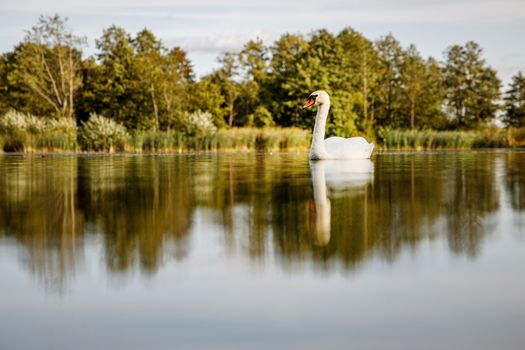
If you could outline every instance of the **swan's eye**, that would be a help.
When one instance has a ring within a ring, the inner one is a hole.
[[[306,99],[309,100],[313,99],[314,101],[315,102],[318,95],[313,94],[311,95]]]

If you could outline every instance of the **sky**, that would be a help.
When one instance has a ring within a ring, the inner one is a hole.
[[[424,57],[431,56],[441,60],[447,47],[473,40],[479,43],[484,50],[484,57],[506,84],[517,71],[525,71],[525,0],[370,0],[366,1],[348,0],[227,0],[223,1],[205,0],[66,0],[0,0],[0,52],[10,51],[23,39],[25,32],[36,23],[40,14],[51,15],[56,13],[69,18],[69,24],[75,34],[87,37],[88,43],[84,53],[90,55],[96,52],[95,39],[101,37],[103,29],[115,24],[134,34],[144,28],[150,29],[167,47],[180,46],[187,51],[198,77],[204,75],[218,66],[216,59],[222,52],[240,49],[244,43],[250,39],[260,38],[268,45],[284,33],[308,34],[317,29],[325,28],[335,33],[346,27],[351,26],[373,41],[391,32],[405,46],[414,43]]]

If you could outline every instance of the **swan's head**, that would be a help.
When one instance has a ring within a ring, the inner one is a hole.
[[[330,102],[329,96],[327,92],[323,90],[317,90],[309,95],[307,99],[307,103],[302,107],[304,108],[308,108],[315,105],[316,106],[324,104],[329,104]]]

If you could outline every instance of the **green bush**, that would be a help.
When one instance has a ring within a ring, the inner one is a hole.
[[[87,122],[83,122],[80,128],[79,127],[78,140],[80,145],[83,150],[92,151],[107,151],[111,152],[116,151],[123,151],[130,138],[124,126],[112,120],[96,114],[92,113]]]

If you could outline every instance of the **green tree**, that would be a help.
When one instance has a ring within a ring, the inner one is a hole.
[[[414,45],[411,45],[406,52],[403,59],[401,70],[401,80],[406,94],[408,105],[408,112],[410,120],[409,127],[414,130],[415,125],[416,111],[420,103],[419,99],[423,91],[426,72],[425,69],[426,68],[423,60]]]
[[[442,128],[445,123],[441,107],[444,101],[444,93],[441,75],[441,70],[437,62],[433,59],[423,60],[419,53],[414,45],[410,45],[406,51],[404,51],[400,70],[401,74],[401,80],[402,98],[400,102],[400,107],[402,114],[409,117],[399,120],[399,125],[413,129],[417,127],[435,127]]]
[[[449,123],[442,109],[445,99],[446,92],[444,86],[442,70],[437,60],[433,58],[428,58],[425,63],[425,74],[423,78],[422,92],[419,96],[418,110],[416,110],[416,123],[417,127],[426,127],[441,130],[447,128]]]
[[[193,88],[194,80],[191,64],[183,50],[176,46],[169,51],[162,43],[149,29],[143,29],[133,38],[121,28],[113,26],[105,30],[101,38],[97,41],[98,55],[100,66],[92,66],[86,79],[86,84],[95,92],[86,94],[95,100],[96,112],[114,119],[123,124],[129,129],[147,130],[152,129],[171,129],[181,122],[182,115],[192,109],[190,92]]]
[[[221,86],[217,81],[215,75],[213,74],[202,77],[193,90],[193,106],[198,110],[209,112],[213,117],[214,124],[218,127],[222,128],[227,126],[225,119],[227,112],[223,107],[225,104],[225,97],[222,93]]]
[[[239,93],[235,106],[236,112],[234,113],[238,116],[237,124],[244,125],[250,125],[254,123],[256,115],[254,111],[258,110],[257,116],[264,115],[265,122],[263,124],[273,123],[266,120],[269,116],[271,120],[271,114],[263,104],[270,102],[268,96],[265,92],[266,82],[268,75],[268,50],[260,39],[248,41],[243,48],[238,54],[238,58],[239,75],[241,79],[239,83]]]
[[[161,118],[161,124],[168,130],[174,126],[184,113],[194,108],[194,100],[190,94],[195,91],[194,84],[195,86],[193,69],[185,51],[178,47],[174,47],[162,56],[161,67],[160,87],[159,87],[162,104],[163,114]]]
[[[137,113],[140,109],[140,101],[136,101],[134,97],[136,91],[133,86],[134,74],[134,61],[135,55],[131,37],[124,29],[113,25],[103,31],[102,37],[96,41],[96,45],[99,52],[97,56],[101,66],[92,71],[93,77],[92,87],[95,95],[96,105],[99,109],[94,111],[97,113],[116,120],[116,121],[124,124],[128,129],[137,128],[142,128],[137,117]]]
[[[155,37],[151,31],[144,29],[138,33],[132,41],[136,54],[133,61],[136,75],[134,81],[134,85],[139,87],[136,91],[148,92],[146,94],[136,94],[136,99],[146,102],[142,105],[142,111],[143,115],[139,115],[144,125],[151,127],[156,131],[160,126],[159,107],[160,88],[164,75],[162,69],[163,64],[162,47],[162,43]]]
[[[37,24],[29,30],[23,42],[16,50],[16,67],[14,71],[15,75],[12,79],[19,83],[26,85],[43,103],[51,107],[58,117],[73,118],[75,111],[75,96],[82,83],[80,71],[81,65],[81,48],[85,43],[85,39],[74,35],[67,25],[67,18],[62,18],[57,14],[53,16],[40,16]]]
[[[271,55],[268,77],[266,81],[265,92],[269,98],[266,102],[267,107],[271,112],[275,121],[282,126],[291,126],[293,121],[300,120],[303,115],[301,109],[297,107],[303,102],[308,93],[297,89],[289,83],[298,75],[298,59],[303,56],[308,47],[308,43],[303,36],[290,34],[284,34],[270,47]]]
[[[14,51],[5,53],[0,56],[0,114],[6,113],[9,109],[15,109],[21,112],[29,113],[35,115],[53,115],[55,111],[52,106],[46,103],[42,103],[42,99],[37,95],[30,88],[22,79],[20,72],[20,60],[24,57],[21,52],[24,50],[25,43],[21,43],[15,47]]]
[[[220,87],[221,93],[224,97],[222,108],[226,111],[225,116],[227,125],[231,128],[234,124],[236,115],[235,112],[236,101],[239,94],[239,88],[238,84],[235,80],[238,75],[238,63],[234,53],[226,53],[218,59],[222,66],[221,68],[210,75],[210,77],[214,83]]]
[[[399,127],[403,125],[405,118],[402,109],[403,100],[405,98],[402,87],[402,71],[401,73],[404,52],[399,42],[394,38],[391,33],[376,42],[376,48],[379,54],[381,64],[380,69],[380,74],[381,78],[379,82],[379,88],[377,92],[377,119],[382,126]]]
[[[512,81],[509,86],[509,89],[505,92],[504,103],[504,110],[503,121],[506,126],[517,127],[525,127],[525,77],[522,72],[519,72],[512,77]]]
[[[446,105],[450,118],[458,128],[471,128],[484,123],[495,118],[498,107],[497,102],[500,96],[499,88],[501,84],[494,70],[490,68],[482,57],[482,50],[477,43],[470,41],[463,46],[455,45],[451,47],[445,52],[446,60],[443,70],[444,79],[444,83],[446,90]]]
[[[339,34],[337,38],[342,46],[341,64],[343,65],[341,72],[342,78],[351,83],[350,90],[353,91],[353,99],[355,103],[353,112],[358,115],[356,121],[358,126],[367,133],[371,135],[374,124],[374,102],[376,97],[374,93],[378,88],[379,74],[378,74],[380,63],[377,52],[374,48],[372,42],[367,39],[360,33],[350,28],[345,28]]]

